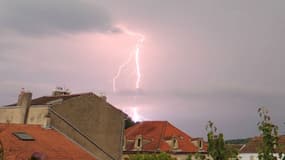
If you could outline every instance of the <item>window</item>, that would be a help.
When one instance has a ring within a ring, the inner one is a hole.
[[[19,139],[25,141],[34,141],[35,139],[30,135],[24,132],[14,132],[13,135],[14,135]]]
[[[203,141],[201,140],[199,140],[199,148],[202,149],[203,149]]]
[[[172,141],[172,145],[173,149],[178,149],[178,141],[176,137],[173,137]]]
[[[139,150],[141,150],[143,145],[143,140],[142,135],[138,135],[136,138],[135,144],[135,148]]]
[[[137,147],[141,147],[141,139],[139,138],[137,143]]]

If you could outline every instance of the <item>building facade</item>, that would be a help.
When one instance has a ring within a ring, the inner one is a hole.
[[[98,96],[93,93],[72,94],[56,92],[51,96],[46,96],[34,99],[33,100],[30,92],[22,92],[19,96],[18,101],[16,104],[0,107],[0,123],[27,124],[36,124],[44,126],[42,127],[52,128],[65,135],[93,154],[99,159],[106,160],[116,160],[121,159],[122,153],[122,144],[124,128],[124,121],[126,117],[124,113],[107,102],[106,97],[102,97]]]
[[[184,132],[180,130],[168,122],[166,121],[145,121],[137,124],[127,129],[126,129],[125,133],[123,149],[124,150],[122,160],[128,160],[130,156],[137,154],[153,154],[158,153],[165,152],[169,154],[178,160],[186,160],[190,154],[194,158],[195,153],[205,154],[207,151],[207,146],[202,138],[193,138]]]
[[[262,137],[254,137],[246,144],[241,147],[239,156],[240,160],[258,160],[258,152],[260,145],[261,147],[262,141]],[[283,136],[279,136],[279,140],[278,142],[280,146],[281,152],[284,153],[285,153],[285,147],[284,149],[285,143],[285,135],[281,135]],[[278,153],[275,153],[274,156],[277,157],[277,160],[282,160],[283,157],[284,159],[284,154],[280,159]]]

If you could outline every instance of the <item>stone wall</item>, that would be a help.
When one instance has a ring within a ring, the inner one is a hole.
[[[58,130],[69,137],[82,146],[87,150],[97,156],[101,160],[105,160],[114,159],[118,160],[121,158],[122,150],[122,143],[124,127],[124,121],[125,115],[119,110],[113,107],[103,99],[95,95],[81,95],[83,96],[76,97],[63,102],[62,104],[58,104],[51,107],[50,113],[51,119],[51,125]]]
[[[19,124],[23,123],[24,120],[25,108],[20,106],[12,106],[10,107],[0,107],[0,123],[15,123]],[[37,124],[41,125],[44,124],[45,118],[48,112],[48,107],[44,105],[42,106],[31,106],[30,109],[28,116],[28,124]]]
[[[23,123],[24,117],[24,108],[19,106],[15,106],[11,107],[1,107],[0,110],[0,123]]]

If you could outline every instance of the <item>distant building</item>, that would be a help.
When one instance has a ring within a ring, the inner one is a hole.
[[[242,147],[240,150],[240,155],[239,153],[240,160],[258,160],[258,150],[262,143],[262,137],[258,136],[260,137],[255,137],[251,139],[248,143],[243,146]],[[285,135],[281,135],[283,136],[279,136],[279,140],[278,142],[280,146],[281,152],[284,153],[285,153]],[[284,154],[282,158],[278,158],[278,160],[281,160],[284,156]],[[273,154],[278,157],[278,154]]]
[[[156,153],[165,152],[169,153],[172,157],[174,157],[178,160],[184,160],[190,155],[197,153],[202,153],[202,154],[207,152],[207,146],[202,138],[198,138],[194,139],[168,122],[166,121],[144,121],[133,126],[127,129],[126,129],[125,133],[123,149],[124,150],[122,160],[128,160],[130,156],[138,153],[151,154]]]
[[[31,100],[32,94],[28,92],[21,92],[18,99],[18,103],[2,107],[0,107],[0,123],[32,124],[38,124],[48,128],[50,127],[57,130],[73,140],[100,159],[109,160],[117,160],[121,158],[122,154],[122,143],[124,128],[124,122],[126,115],[120,110],[108,103],[105,96],[101,97],[96,95],[93,93],[71,94],[66,91],[64,91],[56,90],[52,96],[45,96]]]
[[[0,160],[29,160],[32,156],[36,157],[40,157],[45,160],[91,160],[97,160],[94,156],[60,133],[53,129],[45,129],[38,125],[9,124],[0,124],[0,148],[2,152],[0,154]]]

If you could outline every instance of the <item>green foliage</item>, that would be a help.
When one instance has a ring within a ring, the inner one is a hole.
[[[169,154],[165,153],[160,153],[158,154],[138,154],[130,156],[130,160],[175,160],[175,158],[172,158]]]
[[[234,148],[228,147],[225,145],[224,137],[222,133],[217,134],[217,129],[213,123],[214,122],[208,121],[208,123],[206,127],[208,142],[208,154],[215,160],[228,160],[229,158],[234,159],[239,159],[237,158],[238,152]]]
[[[136,124],[130,117],[127,117],[126,121],[125,119],[125,129],[126,129]]]
[[[202,153],[197,153],[194,155],[195,159],[196,160],[206,160],[206,155]]]
[[[191,154],[187,156],[186,160],[192,160],[192,155]]]
[[[278,126],[274,125],[271,121],[268,110],[265,108],[259,108],[258,111],[260,119],[260,120],[258,123],[258,128],[261,133],[262,140],[262,144],[260,146],[258,150],[258,156],[259,160],[274,160],[278,158],[273,155],[273,154],[279,151],[278,136]],[[281,155],[283,153],[279,153],[281,157]]]

